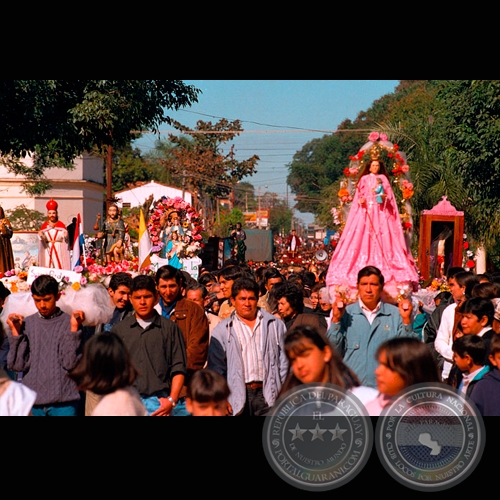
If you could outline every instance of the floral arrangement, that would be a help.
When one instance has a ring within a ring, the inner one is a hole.
[[[467,236],[465,233],[463,236],[463,265],[464,269],[468,271],[472,270],[475,266],[475,261],[473,260],[475,255],[475,249],[472,248],[470,244],[467,240]]]
[[[6,287],[12,292],[25,291],[29,290],[29,286],[27,282],[28,273],[24,270],[16,268],[15,269],[9,270],[4,273],[0,273],[0,278],[3,282]]]
[[[151,253],[159,253],[164,245],[161,239],[162,233],[162,221],[172,213],[176,212],[182,225],[184,233],[187,238],[183,241],[183,245],[179,256],[183,258],[195,257],[199,254],[203,246],[202,240],[203,222],[200,215],[190,204],[180,197],[171,198],[164,196],[155,202],[153,206],[148,220],[147,227],[152,245]]]
[[[353,199],[360,168],[362,164],[368,157],[382,159],[394,177],[392,182],[399,188],[393,192],[399,193],[398,197],[401,205],[400,217],[404,232],[410,232],[413,228],[410,201],[414,194],[414,187],[409,178],[410,168],[406,161],[405,154],[399,150],[399,146],[388,141],[387,134],[376,132],[371,132],[368,137],[368,142],[353,156],[349,156],[350,165],[343,170],[344,178],[340,183],[340,189],[337,194],[339,199],[339,204],[331,210],[334,223],[340,232],[343,230],[350,205]]]
[[[439,278],[434,278],[431,282],[426,288],[427,291],[434,292],[441,292],[450,291],[447,281],[446,277],[443,277]]]
[[[358,295],[357,290],[353,289],[346,285],[338,285],[330,289],[329,288],[330,300],[333,301],[340,301],[347,305],[352,303],[358,300]]]
[[[17,268],[15,269],[9,270],[4,273],[0,273],[0,279],[5,278],[13,278],[17,277],[20,280],[26,280],[28,275],[26,271]]]

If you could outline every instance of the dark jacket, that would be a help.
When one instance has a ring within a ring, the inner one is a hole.
[[[302,325],[308,325],[317,329],[321,334],[326,335],[328,327],[325,316],[315,313],[309,313],[305,312],[296,315],[295,317],[285,322],[288,332],[293,326]]]
[[[476,384],[471,394],[470,399],[476,406],[482,416],[500,416],[500,370],[495,367]]]

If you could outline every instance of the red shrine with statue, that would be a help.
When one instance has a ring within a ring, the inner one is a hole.
[[[431,278],[441,278],[450,267],[461,266],[463,257],[462,252],[464,228],[464,212],[456,210],[447,199],[447,196],[443,196],[441,201],[436,204],[431,210],[423,210],[420,219],[420,234],[418,262],[421,275],[424,280]]]

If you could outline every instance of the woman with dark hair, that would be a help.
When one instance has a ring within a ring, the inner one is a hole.
[[[316,327],[321,333],[326,334],[328,325],[325,317],[314,312],[304,312],[304,298],[302,290],[297,284],[287,281],[277,284],[273,287],[272,292],[273,297],[277,304],[277,309],[279,317],[284,321],[289,331],[294,325],[305,324]]]
[[[284,339],[284,349],[289,362],[290,370],[281,390],[280,396],[301,384],[316,383],[329,383],[351,391],[362,402],[368,401],[376,397],[377,393],[375,389],[361,385],[357,376],[343,361],[337,350],[331,345],[326,336],[312,326],[301,324],[290,329]]]
[[[404,389],[418,383],[439,383],[440,379],[436,361],[427,346],[418,339],[407,337],[395,337],[384,342],[378,347],[375,356],[379,364],[375,371],[377,386],[379,393],[377,397],[365,404],[370,416],[379,416],[386,405],[390,403],[391,399]]]
[[[133,364],[128,351],[121,338],[113,332],[103,332],[93,336],[85,343],[83,355],[78,364],[68,375],[76,383],[80,391],[89,391],[100,396],[100,399],[90,416],[147,416],[148,413],[137,391],[132,385],[138,375],[138,371]]]

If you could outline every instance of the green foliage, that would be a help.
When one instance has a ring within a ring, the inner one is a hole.
[[[293,212],[288,206],[285,200],[279,200],[277,199],[272,207],[270,211],[270,216],[269,223],[270,229],[275,235],[284,234],[288,234],[291,229],[293,216]]]
[[[243,212],[240,210],[235,208],[234,210],[228,211],[223,210],[220,214],[220,223],[216,227],[216,235],[220,237],[225,237],[229,236],[230,232],[237,222],[241,223],[243,228],[245,227],[244,218]]]
[[[169,133],[168,140],[159,142],[152,156],[168,170],[168,177],[174,179],[181,180],[183,187],[193,194],[193,205],[197,211],[203,207],[207,226],[211,228],[215,226],[218,198],[233,197],[233,187],[235,202],[238,184],[242,179],[255,173],[259,158],[256,154],[247,160],[236,161],[232,152],[224,154],[221,146],[232,140],[243,130],[239,120],[231,121],[222,118],[217,123],[198,121],[194,129],[190,129],[175,120],[171,122],[172,126],[183,133],[179,135]],[[238,206],[242,207],[240,202]]]
[[[114,149],[112,173],[112,192],[118,192],[133,187],[139,182],[148,182],[153,179],[157,181],[170,185],[167,181],[164,168],[161,164],[150,161],[142,156],[141,150],[137,148],[133,149],[130,144],[118,150]]]
[[[118,148],[126,146],[135,136],[136,131],[149,130],[158,132],[160,124],[172,121],[164,111],[170,109],[177,110],[196,101],[200,90],[175,80],[0,80],[0,122],[3,128],[0,137],[0,150],[6,159],[6,166],[12,173],[26,176],[26,188],[28,192],[40,194],[45,186],[40,181],[48,185],[43,176],[44,169],[55,166],[70,169],[74,159],[85,152],[99,150],[103,155],[108,145]],[[34,163],[33,167],[26,167],[20,160],[31,153]]]
[[[46,215],[36,210],[31,209],[22,204],[13,209],[5,211],[6,216],[9,220],[14,231],[38,231],[41,226],[46,219]]]
[[[483,245],[488,253],[492,253],[499,246],[500,238],[500,215],[498,209],[500,197],[500,80],[454,80],[441,83],[437,96],[443,106],[446,125],[443,131],[447,146],[447,151],[453,164],[457,175],[462,181],[467,190],[465,222],[468,235],[478,243]]]

